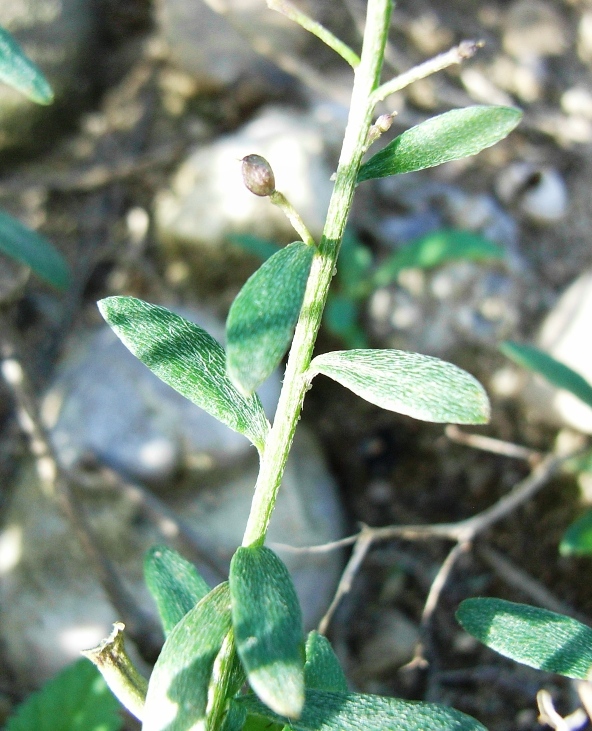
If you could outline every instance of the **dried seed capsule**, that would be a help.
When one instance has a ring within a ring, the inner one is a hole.
[[[275,190],[275,179],[273,171],[267,160],[261,156],[256,154],[250,154],[242,159],[242,175],[245,186],[255,195],[265,197],[271,195]]]

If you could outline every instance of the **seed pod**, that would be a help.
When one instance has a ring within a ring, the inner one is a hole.
[[[250,192],[258,196],[265,197],[270,195],[275,192],[275,179],[273,171],[267,160],[261,156],[256,154],[250,154],[242,159],[242,174],[244,183]]]

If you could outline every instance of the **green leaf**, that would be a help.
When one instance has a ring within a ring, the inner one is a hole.
[[[279,248],[277,243],[249,234],[234,234],[229,236],[229,240],[247,252],[255,256],[264,261],[278,252]]]
[[[347,681],[337,658],[328,640],[316,631],[311,631],[308,636],[306,644],[306,660],[304,668],[305,688],[337,692],[348,692]]]
[[[559,551],[561,555],[568,556],[580,556],[592,554],[592,509],[588,511],[568,527],[559,545]]]
[[[580,375],[564,364],[558,361],[543,351],[533,346],[507,341],[499,345],[502,353],[519,365],[540,374],[555,386],[569,391],[592,408],[592,385]]]
[[[485,644],[504,656],[531,667],[577,679],[588,679],[592,665],[592,629],[571,618],[546,610],[493,598],[474,598],[463,601],[459,607],[456,617],[465,630]]]
[[[45,105],[50,104],[54,98],[52,89],[40,70],[25,54],[20,45],[8,31],[0,26],[0,80],[24,94],[32,101]]]
[[[372,255],[369,249],[358,241],[355,237],[347,231],[343,238],[339,254],[339,265],[337,273],[340,289],[349,297],[355,299],[361,299],[369,294],[369,279],[368,275],[372,262]]]
[[[225,583],[218,586],[207,595],[174,627],[163,647],[150,678],[144,711],[143,731],[187,731],[191,729],[206,728],[209,694],[215,661],[225,639],[231,628],[229,586]]]
[[[283,716],[294,718],[299,717],[304,700],[304,643],[301,614],[297,596],[288,570],[278,557],[266,547],[252,546],[238,548],[231,562],[229,581],[232,603],[232,618],[237,650],[246,672],[251,687],[264,703]]]
[[[337,336],[350,348],[363,348],[367,347],[367,341],[363,330],[358,323],[360,315],[359,307],[355,301],[348,296],[336,295],[330,293],[325,310],[323,314],[324,319],[324,323],[331,333]]]
[[[117,731],[122,728],[122,719],[119,714],[120,705],[109,689],[98,671],[88,659],[81,659],[63,670],[39,691],[33,694],[19,706],[16,712],[7,722],[5,731],[81,731]]]
[[[358,175],[358,182],[433,167],[449,161],[473,155],[503,139],[516,127],[522,116],[521,111],[512,107],[494,106],[473,106],[447,112],[430,119],[404,132],[361,166]]]
[[[317,690],[306,690],[306,701],[301,717],[290,722],[290,727],[295,731],[388,731],[471,731],[485,731],[484,727],[474,719],[454,709],[435,704],[407,701],[394,698],[371,695],[348,693],[335,693]],[[249,714],[261,716],[275,723],[282,720],[254,696],[250,694],[236,699],[235,702],[244,706]]]
[[[131,297],[110,297],[100,301],[98,305],[102,315],[128,349],[155,373],[159,378],[232,429],[245,435],[262,451],[269,426],[260,401],[256,395],[245,397],[237,391],[226,375],[224,348],[203,329],[166,309]]]
[[[433,357],[395,350],[367,350],[335,351],[317,356],[312,360],[308,373],[310,380],[318,373],[323,373],[338,382],[366,400],[385,409],[407,415],[420,420],[444,423],[473,424],[486,423],[489,418],[489,402],[484,389],[474,377],[452,364]]]
[[[289,346],[300,311],[315,249],[301,242],[295,242],[278,251],[270,258],[248,279],[231,306],[226,325],[227,353],[227,369],[231,380],[242,393],[250,394],[275,370]]]
[[[462,260],[480,261],[499,260],[505,258],[505,252],[504,248],[473,232],[453,229],[440,229],[417,239],[402,248],[384,262],[375,272],[373,276],[374,287],[384,286],[395,280],[399,273],[404,269],[413,268],[427,269],[438,266],[451,261]]]
[[[144,575],[147,586],[156,603],[165,634],[168,635],[177,623],[211,590],[193,565],[176,552],[163,545],[152,547],[147,553],[144,562]]]
[[[68,266],[62,256],[47,239],[25,226],[21,222],[4,212],[0,210],[0,252],[5,254],[29,267],[41,278],[59,289],[66,289],[70,282],[70,275]]]

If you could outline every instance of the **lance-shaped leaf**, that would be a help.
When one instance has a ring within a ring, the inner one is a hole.
[[[280,250],[272,256],[248,279],[231,306],[226,325],[227,368],[230,378],[241,392],[250,394],[273,372],[288,349],[299,314],[314,253],[314,247],[296,241]]]
[[[304,670],[305,684],[306,688],[336,692],[348,692],[347,681],[336,655],[327,639],[316,631],[311,631],[308,636],[306,644],[306,659]]]
[[[521,111],[512,107],[496,106],[473,106],[447,112],[430,119],[404,132],[361,166],[358,176],[358,182],[433,167],[449,161],[473,155],[503,139],[517,126],[522,115]]]
[[[505,255],[503,247],[475,233],[468,231],[449,229],[440,229],[419,238],[402,248],[378,267],[372,277],[374,287],[383,286],[393,281],[402,270],[409,268],[429,269],[452,261],[461,260],[482,261],[503,259]]]
[[[225,367],[225,352],[221,345],[203,329],[166,309],[131,297],[110,297],[100,301],[98,305],[102,315],[129,350],[162,380],[190,400],[236,431],[246,435],[261,452],[269,427],[260,400],[256,395],[246,397],[239,393],[227,377]]]
[[[35,102],[46,105],[53,101],[54,96],[50,86],[40,70],[26,55],[19,44],[9,32],[0,27],[0,80],[16,89]]]
[[[433,357],[396,350],[367,350],[333,351],[313,358],[308,371],[309,380],[319,373],[323,373],[368,401],[385,409],[410,416],[419,420],[444,423],[472,424],[485,423],[489,420],[489,401],[483,388],[475,378],[463,370],[452,364]]]
[[[167,638],[150,678],[144,711],[142,731],[184,731],[207,727],[208,693],[216,659],[231,628],[230,601],[228,585],[224,583],[215,588],[194,607],[175,627]]]
[[[155,546],[146,553],[144,564],[144,575],[147,586],[156,603],[165,634],[168,635],[174,627],[211,589],[197,571],[194,565],[184,559],[181,555],[165,546]]]
[[[59,289],[64,289],[69,285],[70,277],[68,266],[61,255],[48,240],[24,225],[20,221],[0,210],[0,252],[5,254],[31,268],[38,276]]]
[[[93,664],[85,659],[80,659],[60,672],[57,676],[44,685],[41,690],[31,695],[16,711],[6,724],[5,731],[90,731],[118,731],[122,726],[119,703]]]
[[[586,513],[569,526],[562,539],[559,546],[559,551],[561,555],[568,556],[579,556],[592,554],[592,510],[588,510]]]
[[[578,679],[589,679],[592,666],[592,629],[569,617],[546,610],[493,598],[476,598],[463,601],[456,614],[458,620],[465,630],[491,648],[504,656],[534,668]]]
[[[519,365],[540,374],[556,387],[568,390],[592,408],[592,385],[572,369],[534,346],[507,341],[500,345],[500,350],[509,358]]]
[[[423,703],[373,695],[306,690],[306,702],[300,718],[290,721],[290,727],[295,731],[387,731],[467,731],[485,731],[484,727],[474,719],[454,709],[431,703]],[[259,701],[253,694],[236,698],[235,702],[245,707],[248,714],[262,717],[273,722],[281,722],[281,718]]]
[[[272,551],[265,547],[250,546],[238,548],[231,562],[229,581],[232,605],[232,620],[238,654],[243,664],[250,685],[262,701],[279,714],[291,718],[299,717],[304,701],[304,642],[300,606],[291,578],[286,567]]]

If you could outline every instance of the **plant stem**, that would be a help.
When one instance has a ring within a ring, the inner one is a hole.
[[[300,315],[285,372],[284,382],[273,425],[266,443],[251,509],[242,545],[263,545],[305,395],[309,385],[307,373],[327,296],[335,268],[342,238],[350,210],[357,178],[375,105],[372,95],[379,83],[393,0],[369,0],[365,32],[360,64],[355,71],[349,116],[334,186],[323,234],[318,251],[314,258]]]
[[[295,230],[301,237],[303,242],[309,245],[315,245],[314,239],[308,230],[301,217],[284,195],[275,189],[269,196],[270,201],[282,210]]]
[[[425,78],[452,65],[458,64],[474,55],[478,49],[484,45],[482,41],[463,41],[457,46],[403,73],[383,84],[374,91],[372,97],[373,101],[376,105],[390,95],[405,88],[415,81]]]

